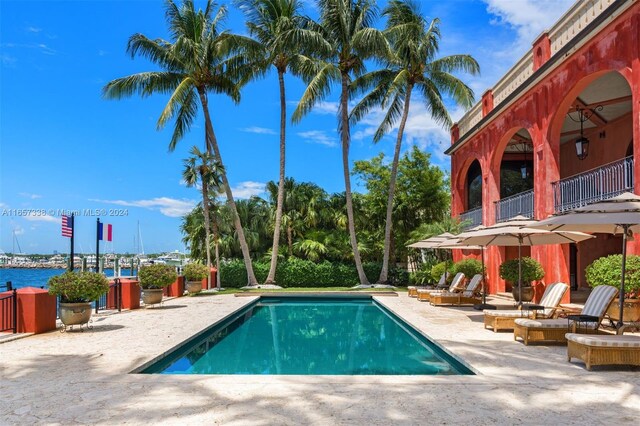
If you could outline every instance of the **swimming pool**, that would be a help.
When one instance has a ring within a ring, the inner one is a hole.
[[[264,297],[216,325],[188,343],[178,348],[146,368],[140,373],[183,374],[342,375],[442,375],[473,374],[469,369],[370,297]]]

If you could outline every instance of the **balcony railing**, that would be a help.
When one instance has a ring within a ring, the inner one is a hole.
[[[516,216],[521,215],[532,219],[534,215],[534,191],[532,189],[527,191],[523,192],[507,197],[495,202],[496,206],[496,222],[501,222],[509,220]]]
[[[482,207],[478,207],[467,211],[460,214],[459,219],[463,224],[462,229],[467,230],[482,224]]]
[[[554,204],[555,212],[558,213],[577,208],[596,202],[614,197],[626,191],[632,191],[634,186],[633,170],[634,166],[633,157],[630,156],[595,169],[572,176],[553,183]]]

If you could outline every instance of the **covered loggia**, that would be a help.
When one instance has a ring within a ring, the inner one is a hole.
[[[612,197],[626,191],[633,191],[634,183],[632,94],[630,86],[624,76],[614,70],[587,76],[578,83],[559,106],[552,128],[557,133],[550,138],[556,139],[559,132],[559,181],[552,182],[554,211],[558,213]],[[589,288],[585,278],[585,268],[597,258],[620,252],[621,236],[599,235],[594,239],[570,246],[569,255],[569,273],[572,289]]]

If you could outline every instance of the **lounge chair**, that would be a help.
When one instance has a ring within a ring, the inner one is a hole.
[[[580,315],[589,317],[582,320],[562,319],[531,319],[521,318],[515,320],[514,333],[514,341],[521,337],[526,346],[531,341],[537,342],[542,341],[561,343],[565,343],[567,340],[565,336],[568,332],[582,332],[586,333],[597,334],[601,323],[609,306],[617,295],[618,291],[615,287],[606,285],[596,286],[589,296]]]
[[[429,286],[408,286],[408,297],[418,297],[418,290],[425,290],[429,289]],[[431,285],[431,289],[446,288],[446,282],[450,274],[446,272],[441,275],[441,277],[439,281],[435,288]]]
[[[465,276],[463,272],[458,272],[454,277],[450,286],[448,290],[418,290],[418,300],[423,301],[429,301],[432,295],[441,293],[446,292],[452,293],[457,292],[462,292],[464,288],[464,280]]]
[[[482,281],[482,274],[476,274],[470,281],[466,289],[461,293],[453,293],[445,292],[431,295],[430,300],[431,305],[438,306],[447,304],[460,306],[464,304],[467,305],[472,304],[470,305],[480,304],[482,301],[478,293],[479,288]]]
[[[577,358],[585,362],[587,370],[591,370],[592,365],[631,365],[640,366],[640,336],[622,335],[588,335],[572,333],[567,333],[565,336],[568,344],[567,351],[567,358],[570,363],[572,358]]]
[[[539,305],[544,307],[544,310],[536,311],[531,311],[526,309],[520,310],[513,309],[507,310],[484,310],[484,322],[485,330],[489,325],[495,333],[500,330],[513,330],[515,325],[515,320],[519,318],[531,318],[538,319],[542,318],[546,319],[555,317],[557,308],[569,287],[567,284],[559,282],[547,286],[540,302]]]

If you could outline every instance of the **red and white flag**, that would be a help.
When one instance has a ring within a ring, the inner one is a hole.
[[[71,238],[73,235],[73,217],[64,215],[62,217],[62,236]]]

